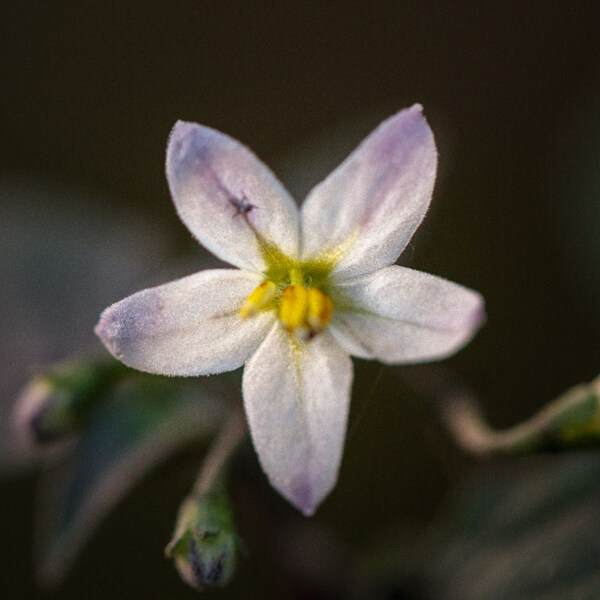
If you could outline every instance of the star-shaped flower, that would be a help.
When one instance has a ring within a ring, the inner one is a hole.
[[[232,370],[246,364],[243,376],[243,397],[251,435],[263,469],[274,487],[294,505],[309,516],[335,485],[344,443],[352,378],[351,355],[391,363],[412,363],[446,358],[469,341],[483,319],[483,299],[478,293],[435,276],[393,265],[426,215],[436,176],[437,154],[433,136],[418,104],[386,120],[335,170],[310,193],[300,209],[273,174],[248,148],[222,133],[194,123],[178,122],[170,135],[165,170],[178,215],[193,234],[210,252],[238,268],[206,270],[176,281],[139,292],[104,310],[95,331],[112,354],[129,366],[153,373],[171,375],[202,375]]]

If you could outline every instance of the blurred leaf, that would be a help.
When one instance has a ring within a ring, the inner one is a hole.
[[[597,598],[600,593],[600,457],[591,453],[575,456],[540,458],[494,469],[468,487],[449,512],[447,523],[442,525],[430,551],[424,553],[423,573],[439,598],[535,599],[566,598],[576,599],[580,590],[593,589]]]
[[[18,391],[32,374],[32,369],[99,345],[92,331],[100,313],[106,306],[139,289],[152,273],[165,266],[173,255],[168,231],[151,223],[138,213],[126,210],[120,200],[79,189],[40,180],[33,174],[11,175],[4,172],[0,178],[0,268],[3,277],[0,287],[0,362],[3,368],[0,378],[0,475],[33,465],[39,456],[13,430],[11,415]]]
[[[369,590],[359,587],[369,598],[415,598],[437,600],[586,600],[600,598],[600,456],[595,453],[582,453],[575,455],[538,456],[495,465],[474,477],[460,491],[425,537],[413,549],[412,557],[396,549],[383,552],[382,557],[402,556],[404,560],[385,566],[384,558],[367,574]]]
[[[47,472],[41,489],[39,562],[38,569],[40,580],[47,585],[53,585],[63,578],[83,545],[103,518],[128,491],[149,469],[185,444],[212,434],[222,421],[226,406],[207,386],[205,381],[162,378],[136,374],[119,384],[110,400],[97,405],[89,416],[81,432],[81,436],[68,459],[58,467]]]

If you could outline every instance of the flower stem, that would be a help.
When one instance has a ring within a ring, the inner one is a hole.
[[[213,490],[215,486],[221,478],[230,459],[241,442],[247,433],[247,428],[242,406],[234,408],[219,435],[209,450],[192,491],[191,496],[198,497]]]
[[[524,422],[502,430],[493,429],[486,420],[475,394],[463,384],[447,369],[438,366],[435,370],[429,368],[427,373],[412,368],[406,378],[411,386],[434,401],[436,408],[448,430],[458,444],[469,453],[480,456],[494,454],[517,454],[540,449],[573,446],[600,446],[600,376],[590,383],[578,385],[568,390]]]

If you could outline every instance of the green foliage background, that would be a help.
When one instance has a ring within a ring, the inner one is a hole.
[[[473,342],[449,363],[480,392],[491,421],[500,427],[523,419],[573,384],[592,379],[599,371],[600,312],[598,153],[600,93],[599,3],[561,0],[439,3],[431,0],[317,3],[229,2],[13,3],[4,9],[1,28],[0,157],[0,268],[4,273],[0,301],[1,355],[0,391],[6,404],[25,380],[29,363],[55,360],[95,342],[91,330],[102,307],[138,289],[151,270],[147,264],[124,279],[119,260],[99,259],[104,233],[121,228],[106,244],[125,257],[138,246],[159,269],[190,251],[205,260],[172,208],[163,171],[166,138],[175,119],[195,120],[226,132],[245,142],[278,173],[299,199],[384,117],[416,101],[422,103],[439,145],[440,171],[431,212],[401,262],[475,288],[486,296],[489,321]],[[398,381],[403,372],[357,360],[351,420],[339,485],[312,521],[297,515],[263,480],[249,447],[234,483],[237,522],[251,552],[224,598],[336,598],[347,566],[400,521],[420,532],[452,488],[466,476],[472,463],[453,447],[423,400]],[[109,519],[84,552],[63,589],[46,597],[33,584],[32,562],[34,474],[0,481],[0,591],[3,598],[89,598],[91,589],[106,598],[193,598],[162,554],[181,498],[185,497],[198,466],[198,453],[189,451],[148,477]]]

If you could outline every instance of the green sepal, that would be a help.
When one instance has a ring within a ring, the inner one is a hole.
[[[57,363],[36,374],[22,392],[17,404],[17,424],[34,443],[42,444],[55,441],[68,435],[79,429],[86,417],[95,406],[106,394],[119,378],[125,375],[129,369],[114,359],[107,357],[100,358],[82,358],[72,359]]]
[[[237,561],[237,554],[242,546],[235,530],[231,508],[224,486],[218,485],[216,490],[196,496],[192,495],[185,499],[180,508],[173,537],[165,549],[166,557],[172,558],[182,579],[191,586],[199,590],[209,587],[226,585],[234,573]]]

